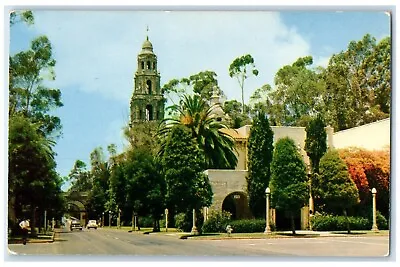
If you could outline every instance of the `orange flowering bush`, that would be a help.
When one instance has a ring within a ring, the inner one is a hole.
[[[376,188],[377,192],[377,209],[387,216],[389,213],[389,207],[390,197],[389,193],[390,188],[389,184],[390,178],[390,150],[372,151],[359,148],[348,148],[339,150],[340,157],[346,162],[349,172],[359,191],[360,201],[360,205],[370,204],[372,196],[371,191],[372,188]]]

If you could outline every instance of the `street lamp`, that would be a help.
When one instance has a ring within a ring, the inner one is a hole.
[[[102,225],[100,226],[104,227],[104,212],[102,212]]]
[[[109,226],[111,229],[111,217],[112,211],[109,211]]]
[[[269,219],[270,211],[270,206],[269,202],[270,192],[271,192],[269,187],[267,187],[265,191],[266,195],[266,227],[264,232],[265,234],[269,234],[271,233],[270,222],[270,217]]]
[[[373,211],[373,222],[372,229],[370,230],[375,231],[379,231],[378,226],[377,228],[376,217],[376,196],[377,190],[374,188],[373,187],[371,191],[372,193],[373,201],[372,205]]]
[[[196,218],[195,209],[193,209],[193,226],[191,232],[192,235],[197,235],[199,234],[197,228],[195,224]]]

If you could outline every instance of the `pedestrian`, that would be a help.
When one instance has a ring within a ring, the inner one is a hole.
[[[19,224],[20,228],[21,226],[23,240],[23,244],[26,245],[28,234],[29,229],[30,225],[29,223],[29,219],[26,219],[22,220]]]

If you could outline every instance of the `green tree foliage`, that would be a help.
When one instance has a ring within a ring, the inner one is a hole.
[[[53,149],[55,142],[53,138],[55,133],[61,129],[60,118],[49,114],[56,108],[62,106],[61,99],[61,94],[59,90],[45,87],[42,82],[46,79],[55,80],[54,71],[55,61],[52,56],[52,45],[46,36],[40,36],[32,41],[29,50],[20,52],[9,58],[9,197],[8,201],[10,209],[9,220],[12,224],[17,223],[16,219],[26,216],[31,218],[32,234],[36,235],[36,220],[40,212],[48,211],[49,216],[57,217],[64,211],[64,202],[61,193],[62,180],[55,170],[56,166]],[[10,15],[10,25],[12,26],[21,21],[31,24],[35,21],[31,11],[13,11]]]
[[[60,119],[57,117],[48,113],[54,109],[62,106],[60,90],[46,87],[43,84],[44,79],[51,80],[55,80],[54,67],[56,62],[52,56],[52,47],[49,39],[45,36],[41,36],[32,41],[30,49],[27,51],[20,52],[9,58],[10,62],[9,69],[9,115],[12,116],[17,113],[22,113],[31,118],[35,122],[41,122],[41,130],[46,134],[50,134],[61,129]]]
[[[308,124],[306,128],[306,132],[307,134],[305,142],[305,150],[307,154],[311,161],[311,166],[314,174],[319,172],[319,163],[321,158],[325,153],[327,149],[327,136],[325,128],[326,126],[321,116],[317,116],[317,117],[311,120]]]
[[[105,210],[116,211],[116,205],[110,193],[109,186],[110,169],[107,161],[105,158],[103,150],[101,147],[97,147],[91,152],[90,157],[91,170],[90,171],[92,183],[92,187],[89,192],[88,199],[88,205],[89,215],[95,216],[94,215],[98,216]]]
[[[313,191],[317,200],[316,203],[323,211],[336,213],[340,210],[343,210],[345,216],[347,216],[347,209],[348,209],[359,203],[359,194],[356,185],[350,176],[345,162],[339,157],[338,151],[334,150],[330,150],[321,158],[320,165],[320,174],[313,181]],[[350,233],[350,228],[348,228],[348,232]]]
[[[161,162],[166,182],[166,200],[167,208],[173,211],[172,214],[176,214],[182,212],[186,213],[194,209],[198,210],[203,207],[211,205],[212,194],[211,186],[207,177],[203,172],[205,168],[206,164],[204,156],[197,144],[188,128],[180,125],[175,125],[167,136],[164,152],[161,158]]]
[[[326,70],[323,74],[326,85],[326,91],[324,95],[325,111],[326,121],[337,130],[343,130],[388,117],[388,112],[390,108],[390,63],[390,44],[386,38],[377,46],[375,38],[368,34],[359,41],[354,41],[350,42],[347,50],[335,55],[330,59],[329,64]]]
[[[24,22],[29,25],[35,24],[34,23],[34,17],[32,11],[28,10],[24,10],[26,11],[14,11],[10,12],[10,25],[12,26],[20,22]]]
[[[254,108],[265,110],[270,116],[271,125],[298,126],[306,126],[308,122],[319,113],[326,123],[330,125],[337,131],[365,124],[388,117],[390,112],[391,92],[391,46],[389,37],[382,39],[378,44],[375,38],[367,33],[360,41],[350,41],[347,49],[331,57],[327,68],[313,67],[313,60],[311,56],[298,58],[293,64],[282,67],[275,75],[275,87],[266,85],[256,90],[251,98]]]
[[[43,136],[38,123],[33,123],[26,117],[21,114],[13,116],[9,122],[9,163],[9,173],[8,188],[9,204],[11,207],[10,219],[16,223],[15,218],[29,217],[32,220],[31,225],[36,226],[36,212],[47,210],[62,211],[63,205],[60,188],[62,180],[55,171],[56,164],[54,160],[54,153],[52,149],[55,143],[50,139]],[[31,234],[36,235],[35,230]]]
[[[166,187],[164,178],[161,173],[160,166],[151,151],[143,149],[137,149],[126,152],[126,160],[119,162],[118,168],[116,168],[116,172],[112,173],[111,178],[111,186],[119,186],[116,190],[118,198],[116,200],[117,204],[122,207],[125,215],[124,218],[127,219],[131,216],[133,211],[141,216],[146,216],[150,215],[153,219],[154,225],[153,231],[160,231],[159,221],[163,213],[165,206],[165,193]]]
[[[230,128],[236,129],[242,127],[242,126],[251,124],[251,119],[248,115],[248,114],[250,110],[249,108],[246,104],[244,108],[245,112],[243,112],[243,107],[241,103],[236,100],[228,100],[230,101],[225,101],[223,106],[223,110],[229,117],[228,121],[227,122]]]
[[[258,76],[258,71],[255,66],[254,62],[254,58],[249,54],[247,54],[234,59],[234,60],[229,67],[229,74],[231,78],[235,76],[237,80],[241,89],[242,101],[242,107],[244,107],[245,106],[244,101],[244,86],[245,80],[251,76],[251,75]],[[244,113],[245,109],[242,109],[242,113]]]
[[[160,141],[157,137],[158,123],[157,121],[147,121],[140,123],[136,124],[132,127],[128,126],[124,128],[124,133],[125,139],[129,142],[129,146],[126,150],[144,149],[148,150],[154,155],[156,155],[160,148]]]
[[[260,103],[271,117],[274,124],[288,126],[303,126],[304,122],[309,118],[322,111],[323,104],[321,96],[324,85],[318,72],[310,68],[313,62],[312,56],[298,58],[292,65],[287,65],[281,68],[275,75],[275,91],[268,85],[255,92],[264,97],[266,99]]]
[[[74,165],[68,176],[68,180],[70,181],[71,185],[71,190],[73,191],[82,192],[89,191],[92,187],[92,182],[90,172],[85,168],[87,168],[86,164],[82,161],[80,160],[76,160]]]
[[[213,93],[214,87],[218,87],[217,74],[213,71],[203,71],[196,74],[190,76],[189,79],[190,80],[192,85],[193,85],[193,92],[196,94],[200,95],[200,96],[204,101],[208,101],[211,97]],[[222,93],[222,92],[219,88],[219,92]]]
[[[218,91],[219,95],[223,96],[224,94],[222,90],[218,86],[217,74],[213,71],[209,70],[205,71],[202,71],[196,74],[191,75],[189,78],[173,79],[168,82],[163,86],[162,90],[172,104],[172,106],[166,108],[168,109],[170,115],[174,115],[175,109],[179,106],[179,102],[185,95],[189,95],[193,94],[199,96],[204,102],[208,103],[215,89],[219,90]]]
[[[365,69],[362,73],[368,78],[364,80],[367,87],[374,92],[374,96],[372,100],[373,105],[381,111],[386,114],[390,114],[391,86],[391,41],[390,37],[386,37],[380,41],[374,49],[371,55],[366,58],[364,62]]]
[[[306,167],[300,154],[293,140],[287,137],[278,140],[275,145],[271,167],[271,179],[269,185],[271,192],[271,206],[277,209],[289,212],[291,216],[292,231],[295,235],[294,213],[299,212],[300,209],[307,204],[309,196],[309,191],[307,183]]]
[[[177,125],[182,125],[189,129],[192,137],[196,140],[198,146],[206,160],[206,164],[205,168],[232,169],[237,165],[237,159],[234,150],[234,141],[232,137],[220,130],[226,129],[227,127],[224,123],[217,120],[212,114],[212,107],[209,107],[205,101],[198,95],[190,96],[184,95],[181,101],[181,105],[176,108],[178,114],[179,114],[178,118],[168,118],[164,120],[158,134],[161,138],[171,131]],[[163,140],[161,145],[160,154],[165,153],[166,140]]]
[[[273,151],[273,132],[269,124],[268,118],[266,114],[262,112],[259,112],[252,125],[248,142],[248,176],[246,177],[247,183],[247,191],[249,198],[249,205],[252,212],[255,217],[264,218],[265,216],[265,189],[268,187],[270,179],[270,165],[272,161]]]

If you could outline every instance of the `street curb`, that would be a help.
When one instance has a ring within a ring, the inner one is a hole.
[[[179,237],[179,239],[205,240],[227,240],[250,239],[272,239],[293,238],[300,239],[307,238],[311,238],[334,237],[358,237],[385,236],[390,236],[390,232],[389,234],[385,233],[371,235],[365,234],[338,234],[330,232],[328,233],[319,233],[304,235],[294,235],[296,236],[281,234],[266,235],[263,237],[258,236],[258,237],[245,236],[237,237],[233,236],[227,237],[229,236],[221,237],[213,237],[207,238],[206,235],[199,237],[201,238],[195,238],[199,235],[193,236],[195,235],[184,235]]]

